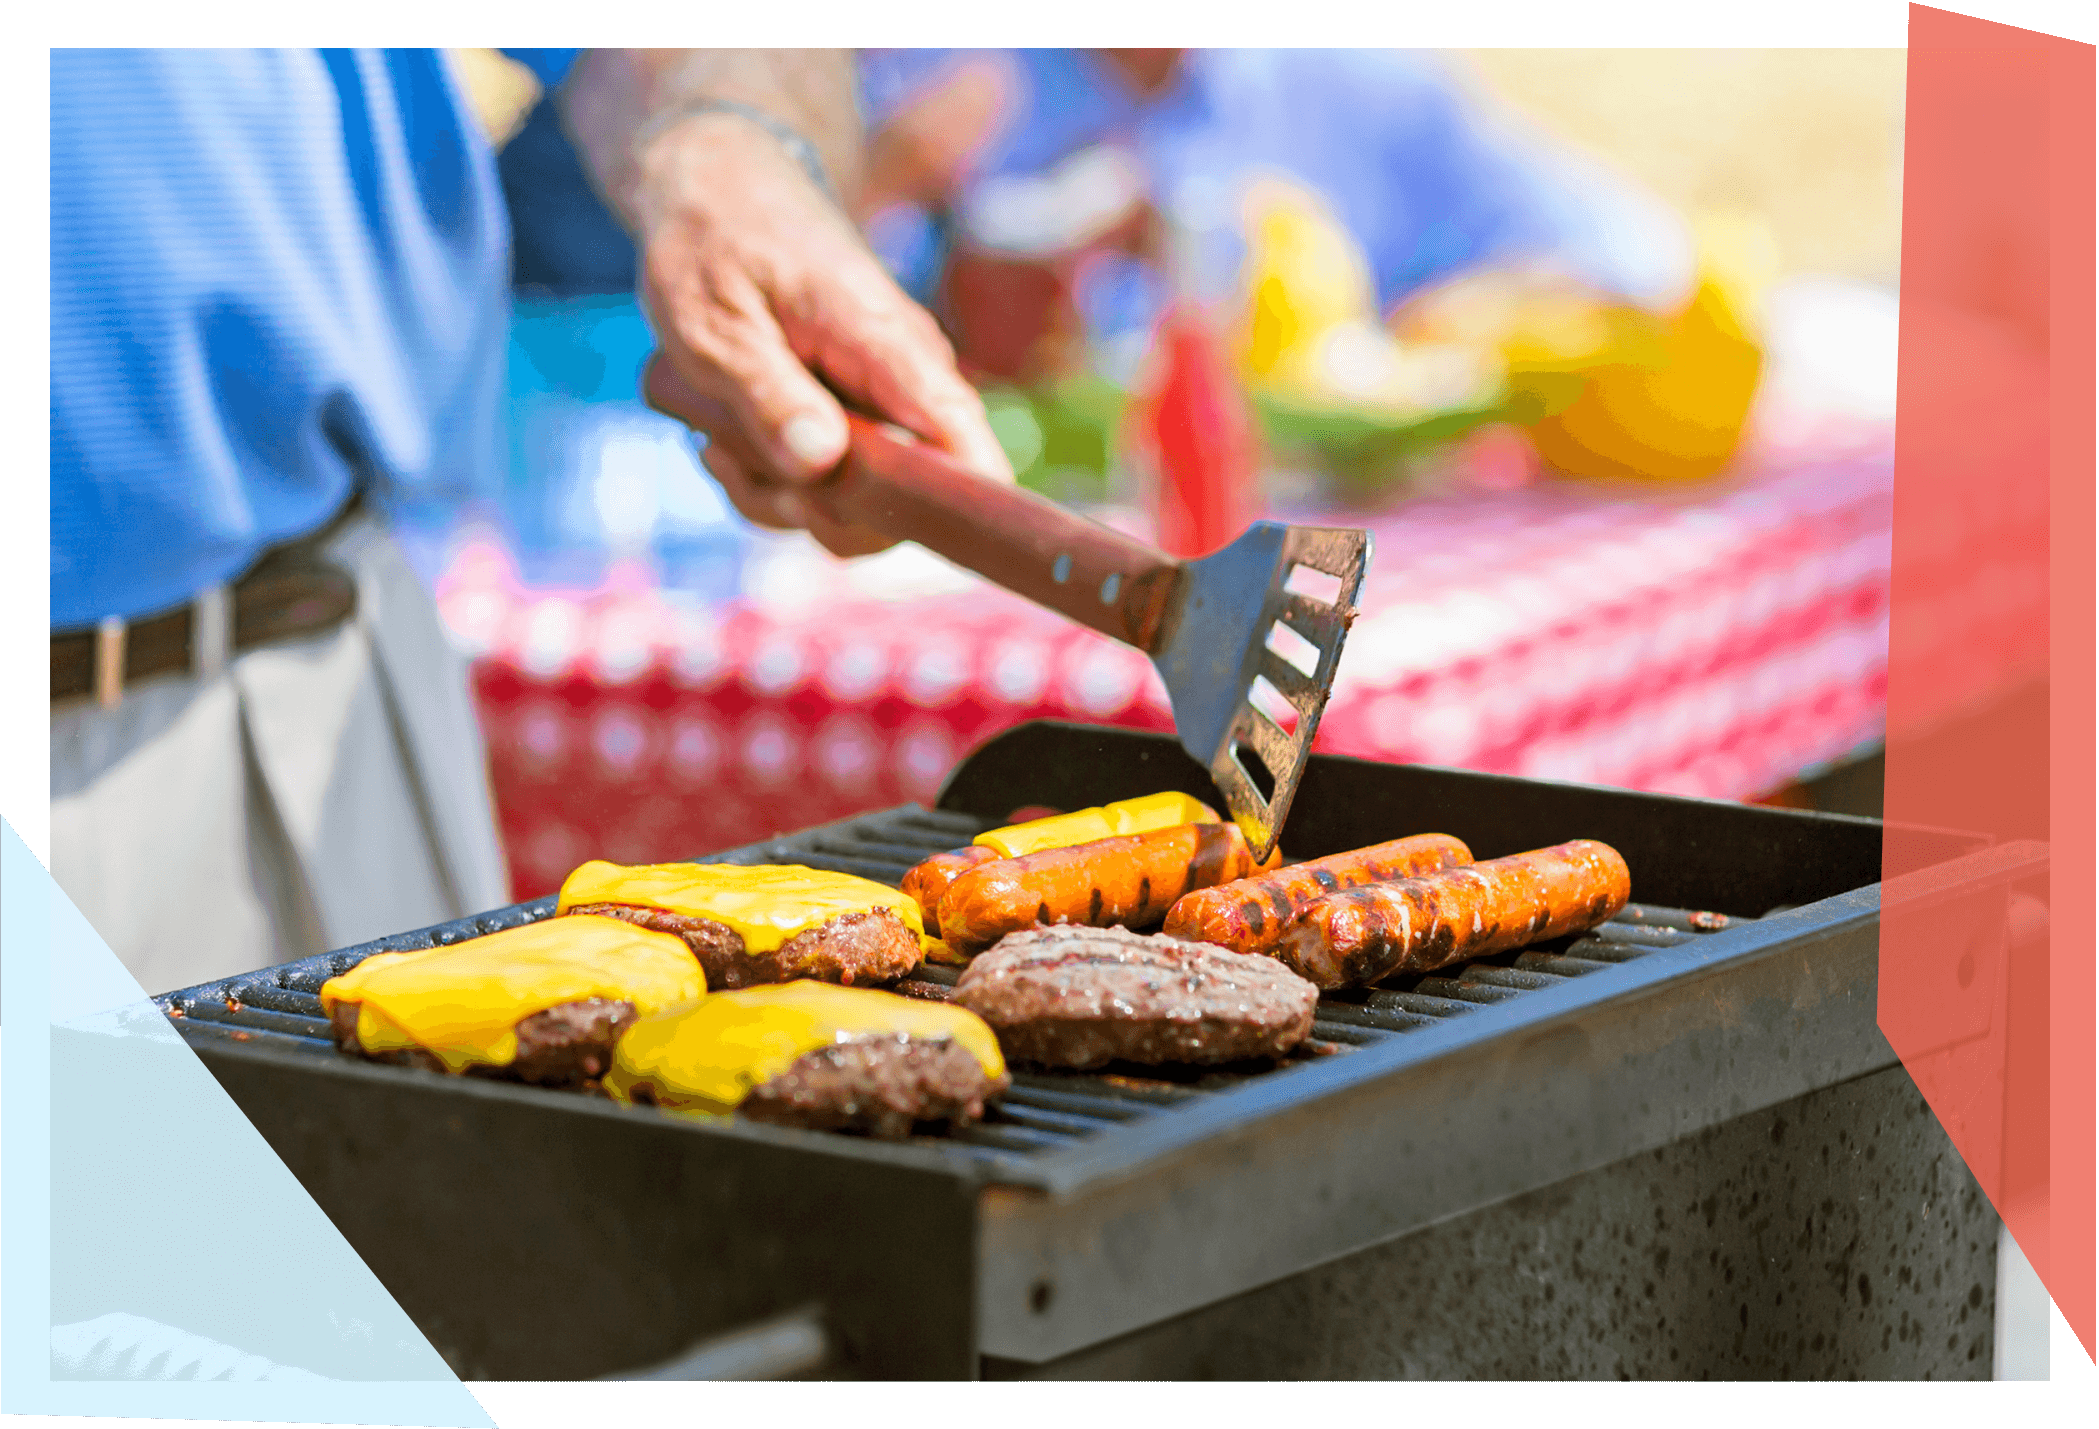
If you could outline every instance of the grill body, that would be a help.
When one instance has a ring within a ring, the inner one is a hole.
[[[1043,1364],[987,1357],[987,1378],[1304,1380],[1429,1378],[1608,1379],[1988,1379],[1992,1364],[1997,1220],[1971,1174],[1899,1066],[1819,1090],[1328,1263]]]
[[[1571,1303],[1638,1292],[1630,1259],[1603,1269],[1586,1236],[1545,1234],[1533,1197],[1602,1185],[1597,1237],[1642,1236],[1709,1294],[1783,1295],[1746,1220],[1728,1265],[1699,1267],[1646,1223],[1732,1147],[1813,1096],[1836,1128],[1916,1097],[1873,1022],[1882,827],[1876,822],[1318,756],[1308,768],[1285,843],[1302,858],[1431,829],[1463,837],[1481,858],[1592,836],[1625,853],[1639,902],[1606,930],[1377,991],[1323,999],[1314,1034],[1334,1051],[1270,1071],[1112,1077],[1022,1072],[1000,1119],[961,1135],[891,1144],[733,1122],[694,1124],[581,1096],[355,1062],[332,1052],[318,1020],[318,983],[375,950],[431,946],[550,914],[551,899],[166,996],[188,1040],[439,1350],[465,1378],[575,1378],[618,1373],[675,1357],[701,1338],[820,1303],[835,1374],[903,1378],[1029,1373],[1241,1374],[1256,1363],[1292,1377],[1360,1373],[1889,1373],[1900,1359],[1801,1347],[1791,1366],[1742,1325],[1745,1349],[1661,1327],[1649,1353],[1516,1357],[1391,1350],[1389,1337],[1312,1336],[1294,1353],[1275,1316],[1323,1276],[1363,1276],[1440,1225],[1475,1221],[1532,1249],[1472,1278],[1466,1303],[1483,1308],[1547,1285]],[[1071,808],[1171,787],[1214,799],[1207,775],[1166,736],[1045,723],[1008,731],[964,762],[934,810],[896,809],[709,857],[722,861],[814,863],[893,882],[906,866],[1036,803]],[[1929,1119],[1901,1153],[1876,1151],[1880,1181],[1904,1195],[1966,1176]],[[1814,1167],[1827,1137],[1741,1159],[1739,1170],[1835,1206],[1840,1186]],[[1916,831],[1956,884],[2002,882],[2031,869],[1959,836]],[[1856,1346],[1926,1317],[1891,1293],[1857,1306],[1863,1324],[1823,1343]],[[1940,1367],[1974,1364],[1960,1330],[1988,1313],[1948,1300],[1918,1354],[1956,1336]],[[1271,1356],[1219,1363],[1213,1347],[1266,1322]],[[1958,1235],[1988,1246],[1995,1219],[1968,1183]],[[1415,1294],[1390,1276],[1394,1316]]]

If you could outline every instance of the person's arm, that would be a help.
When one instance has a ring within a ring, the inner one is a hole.
[[[1016,79],[1002,55],[966,55],[926,79],[877,123],[869,137],[863,181],[853,209],[865,219],[891,204],[912,204],[929,211],[947,206],[974,157],[996,133],[1013,100]]]
[[[850,50],[599,50],[586,51],[571,70],[558,98],[567,128],[620,214],[634,222],[644,198],[644,166],[631,144],[644,129],[688,105],[709,101],[746,105],[770,115],[808,139],[819,151],[833,182],[848,193],[856,179],[863,144]],[[742,127],[749,122],[718,113],[701,122]]]
[[[807,174],[778,135],[744,114],[701,107],[710,100],[754,108],[808,139],[842,196],[857,183],[862,147],[851,56],[845,51],[606,51],[587,52],[563,86],[559,104],[578,151],[641,248],[641,294],[680,390],[676,413],[710,436],[706,462],[741,512],[764,525],[805,527],[840,554],[879,549],[888,539],[824,522],[792,489],[826,476],[845,453],[844,412],[827,387],[994,476],[1012,475],[977,395],[956,370],[952,349],[932,318],[897,288],[861,240],[839,205]]]

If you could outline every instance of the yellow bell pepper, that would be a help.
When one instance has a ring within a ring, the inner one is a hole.
[[[1619,305],[1602,314],[1609,336],[1600,349],[1571,362],[1545,360],[1532,334],[1520,334],[1507,345],[1512,386],[1536,394],[1566,371],[1578,370],[1583,380],[1577,395],[1548,405],[1530,433],[1542,459],[1566,474],[1590,478],[1677,481],[1704,478],[1722,469],[1738,447],[1760,381],[1763,357],[1748,316],[1776,269],[1776,254],[1767,228],[1753,218],[1715,213],[1698,221],[1700,272],[1694,294],[1682,308],[1668,315],[1652,315]]]

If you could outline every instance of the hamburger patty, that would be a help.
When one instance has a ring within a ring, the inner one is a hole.
[[[1007,1057],[1043,1065],[1087,1069],[1118,1060],[1144,1064],[1225,1062],[1287,1053],[1310,1033],[1318,989],[1274,959],[1124,929],[1059,926],[1012,933],[968,965],[948,1001],[977,1013],[993,1028]]]
[[[517,1054],[507,1066],[470,1066],[466,1074],[516,1080],[552,1087],[575,1087],[600,1077],[611,1063],[612,1052],[620,1034],[637,1019],[635,1004],[622,1000],[590,998],[559,1005],[527,1017],[516,1024]],[[419,1048],[366,1053],[357,1040],[356,1025],[360,1004],[341,1001],[334,1006],[331,1022],[338,1049],[375,1060],[443,1072],[444,1064],[434,1055]]]
[[[908,1136],[917,1122],[940,1121],[967,1124],[983,1117],[985,1101],[1005,1090],[1011,1079],[989,1077],[972,1053],[953,1041],[884,1036],[837,1043],[804,1054],[785,1070],[753,1090],[737,1111],[760,1122],[825,1130],[853,1130],[892,1140]]]
[[[891,982],[916,968],[922,956],[918,935],[887,907],[840,915],[789,939],[775,951],[751,955],[739,933],[721,922],[637,905],[602,903],[575,906],[563,914],[608,916],[684,938],[701,964],[710,991],[722,991],[805,978],[847,985]]]

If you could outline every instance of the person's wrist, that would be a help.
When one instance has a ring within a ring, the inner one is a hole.
[[[768,132],[734,114],[710,112],[685,115],[634,146],[625,206],[633,231],[646,238],[667,218],[693,219],[734,206],[748,211],[754,203],[770,208],[776,200],[800,190],[810,210],[835,209],[835,205]]]
[[[708,99],[688,101],[664,110],[641,126],[629,144],[630,163],[645,184],[653,169],[660,168],[662,155],[677,155],[695,141],[773,152],[787,159],[828,202],[835,206],[840,202],[837,190],[815,145],[795,128],[758,107],[734,101]]]

